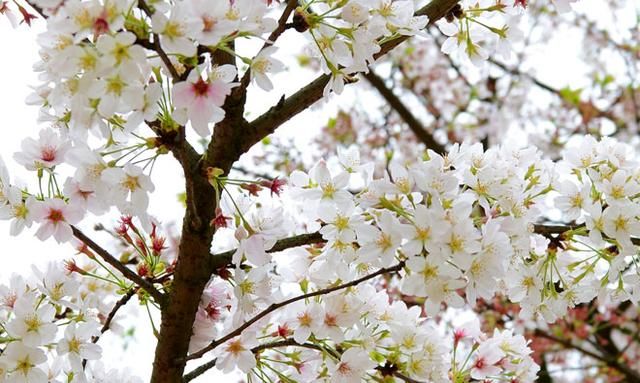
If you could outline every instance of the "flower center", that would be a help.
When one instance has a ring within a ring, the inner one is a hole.
[[[347,363],[341,362],[338,367],[338,369],[339,373],[343,375],[347,375],[351,373],[351,368]]]
[[[391,248],[393,244],[391,238],[388,234],[383,233],[382,232],[376,242],[377,246],[384,251],[385,251]]]
[[[419,228],[415,231],[417,231],[417,239],[421,240],[419,241],[425,242],[429,240],[431,235],[431,231],[430,228]]]
[[[203,16],[202,18],[203,26],[202,31],[205,32],[211,32],[214,28],[216,24],[216,20],[213,18],[209,16]]]
[[[45,161],[46,162],[51,162],[55,160],[56,156],[56,152],[55,148],[48,146],[47,146],[42,149],[41,154],[41,160]]]
[[[206,83],[201,77],[197,82],[192,84],[192,88],[196,96],[201,97],[203,97],[208,93],[210,85],[207,81]]]
[[[54,223],[56,223],[64,221],[64,216],[62,211],[58,209],[50,209],[49,214],[47,217],[48,220]]]
[[[116,60],[116,63],[119,64],[123,61],[129,59],[130,57],[127,45],[118,44],[117,43],[115,48],[112,52]]]
[[[325,316],[324,322],[327,326],[332,327],[338,326],[337,325],[337,319],[335,315],[327,314]]]
[[[138,177],[130,176],[126,176],[122,183],[125,188],[132,192],[140,188]]]
[[[171,39],[175,39],[183,36],[184,34],[183,28],[182,28],[181,24],[173,21],[168,21],[165,27],[164,34]]]
[[[70,340],[68,345],[70,354],[71,353],[78,354],[80,353],[81,342],[75,337]]]
[[[108,32],[109,30],[109,22],[103,17],[99,17],[94,21],[93,26],[94,33],[97,35],[100,35]]]
[[[28,375],[33,366],[28,355],[22,359],[17,361],[16,370],[21,372],[23,376],[24,375]]]
[[[431,279],[437,276],[438,275],[437,270],[437,268],[430,265],[426,265],[422,271],[421,274],[422,274],[424,279],[427,280]]]
[[[266,73],[269,69],[270,65],[269,61],[263,58],[259,58],[252,63],[252,68],[256,73],[260,73],[262,74]]]
[[[41,323],[37,315],[28,315],[30,316],[26,317],[24,322],[27,330],[27,332],[36,332],[40,329],[41,325]]]
[[[240,341],[238,339],[237,341],[231,342],[227,348],[227,351],[235,355],[245,350]]]
[[[312,323],[312,319],[310,314],[308,312],[304,312],[298,316],[298,320],[301,326],[306,327],[310,327]]]
[[[26,219],[28,213],[28,209],[24,203],[21,204],[13,206],[13,214],[15,218],[22,219]]]

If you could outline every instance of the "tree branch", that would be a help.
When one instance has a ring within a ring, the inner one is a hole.
[[[310,343],[306,343],[302,344],[298,343],[293,339],[286,339],[281,341],[276,341],[262,344],[251,349],[252,353],[256,354],[264,350],[282,347],[289,347],[293,346],[321,351],[326,351],[319,346]],[[204,373],[215,366],[218,358],[216,358],[198,367],[183,377],[183,382],[186,383],[191,381]]]
[[[174,81],[179,81],[180,77],[175,68],[171,62],[165,51],[161,48],[159,36],[156,32],[153,35],[153,49],[158,55],[167,68],[171,75]],[[153,14],[152,10],[144,0],[139,0],[138,3],[139,8],[149,17],[151,18]]]
[[[137,293],[139,287],[135,287],[128,290],[126,294],[121,297],[121,299],[116,302],[107,317],[100,332],[103,334],[110,329],[110,326],[117,312],[128,303],[131,298]],[[93,344],[99,340],[100,336],[97,336],[92,339]]]
[[[117,270],[127,279],[133,282],[146,291],[149,295],[153,297],[156,302],[162,306],[165,302],[165,296],[153,286],[153,284],[143,278],[125,266],[114,257],[107,251],[92,240],[76,227],[72,225],[71,228],[75,237],[81,241],[102,258],[106,262]]]
[[[327,294],[354,286],[378,276],[401,270],[406,262],[402,261],[395,265],[387,268],[382,268],[377,271],[347,283],[332,287],[318,290],[313,292],[297,296],[278,303],[272,304],[262,311],[228,334],[214,341],[202,349],[189,355],[186,359],[189,360],[200,358],[209,351],[214,349],[225,342],[238,336],[246,329],[269,314],[280,308],[296,302],[310,298]]]
[[[559,338],[540,329],[536,329],[534,333],[536,335],[553,341],[561,345],[567,349],[572,349],[590,357],[603,362],[608,366],[616,370],[625,375],[627,379],[626,381],[632,383],[636,383],[640,382],[640,374],[629,367],[621,363],[616,359],[605,355],[601,355],[595,352],[591,351],[573,343],[569,340]]]
[[[490,57],[487,61],[497,66],[507,73],[519,77],[523,77],[528,79],[533,82],[536,86],[555,95],[564,101],[565,105],[569,104],[575,107],[581,114],[586,113],[585,106],[581,103],[577,105],[573,105],[567,102],[561,91],[539,80],[535,77],[529,74],[522,72],[516,68],[511,68],[504,64]],[[591,103],[588,103],[588,105],[594,109],[589,109],[589,113],[593,113],[593,117],[603,117],[614,121],[616,120],[610,111],[600,109]]]
[[[284,33],[287,28],[287,21],[291,15],[298,5],[298,0],[288,0],[287,4],[284,11],[279,19],[277,28],[271,33],[267,40],[262,47],[259,52],[262,52],[266,48],[273,45],[280,36]],[[237,91],[240,92],[245,92],[250,82],[251,76],[251,67],[249,67],[243,76],[241,80],[241,84]]]
[[[307,245],[325,242],[322,236],[319,232],[313,232],[315,233],[303,234],[294,236],[277,241],[273,247],[266,252],[268,253],[279,252],[291,248]],[[221,268],[228,266],[231,262],[232,256],[238,249],[234,249],[225,252],[211,255],[211,271],[212,273]]]
[[[400,99],[399,97],[394,94],[393,90],[386,86],[385,81],[372,70],[364,74],[363,75],[369,82],[380,94],[398,114],[414,134],[418,140],[422,142],[428,149],[432,149],[442,155],[445,151],[444,146],[438,143],[430,133],[426,130],[424,125],[419,121]]]
[[[239,132],[227,143],[227,147],[218,146],[219,150],[224,151],[227,161],[235,162],[242,154],[246,152],[256,143],[275,131],[278,127],[322,98],[324,88],[331,78],[327,75],[322,75],[289,97],[282,97],[277,103],[261,116],[243,126],[234,126],[234,131]],[[431,24],[443,17],[460,0],[434,0],[416,12],[415,16],[428,16]],[[381,50],[373,57],[377,59],[383,56],[409,38],[409,36],[400,36],[381,45]]]
[[[571,223],[567,224],[555,223],[539,223],[533,225],[535,233],[547,236],[550,235],[559,235],[571,230],[585,229],[587,227],[583,224],[577,225]],[[631,242],[635,245],[640,247],[640,238],[631,237]],[[604,234],[603,237],[608,238]]]
[[[133,296],[138,291],[139,287],[135,287],[130,289],[116,302],[111,310],[108,315],[100,331],[100,335],[93,336],[91,340],[92,343],[97,343],[101,337],[101,335],[108,331],[115,316],[120,309],[126,305]],[[85,368],[88,359],[83,359],[82,364]]]
[[[315,344],[309,343],[297,343],[294,339],[290,338],[285,340],[271,342],[259,345],[251,349],[252,353],[257,354],[261,351],[271,349],[283,347],[298,347],[315,350],[322,352],[326,352],[336,359],[340,359],[342,354],[324,348]],[[183,382],[187,383],[193,380],[215,366],[217,362],[217,358],[216,358],[198,367],[183,377]],[[392,375],[408,383],[423,383],[413,379],[395,370]]]

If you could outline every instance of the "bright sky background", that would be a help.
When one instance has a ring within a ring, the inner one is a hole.
[[[0,115],[2,119],[0,146],[0,154],[8,165],[13,180],[18,178],[33,186],[36,178],[19,167],[12,158],[24,138],[37,136],[37,107],[27,106],[24,101],[31,91],[30,86],[38,83],[37,76],[32,70],[32,64],[38,59],[35,33],[42,31],[42,22],[36,20],[32,29],[22,26],[14,30],[5,19],[0,18],[0,98]],[[71,257],[74,252],[70,245],[58,245],[52,240],[42,242],[33,238],[33,229],[17,237],[9,236],[9,222],[0,221],[0,283],[5,283],[12,272],[28,276],[32,264],[42,267],[52,260],[59,260]],[[542,50],[530,69],[535,71],[540,79],[559,88],[569,84],[578,85],[584,80],[584,74],[579,68],[579,44],[574,40],[580,37],[572,34],[559,34],[554,40]],[[165,156],[158,165],[154,177],[157,193],[152,197],[151,212],[164,222],[180,221],[182,213],[175,196],[181,191],[182,180],[173,176],[178,170],[170,156]],[[351,102],[357,97],[349,87],[343,95],[320,108],[316,108],[294,119],[280,130],[280,134],[294,138],[301,148],[307,143],[322,124],[343,102]],[[105,360],[115,361],[133,355],[139,362],[132,364],[137,374],[146,379],[151,367],[153,340],[146,328],[148,321],[145,315],[132,320],[143,329],[139,330],[140,341],[131,345],[123,356],[120,346],[106,347]],[[279,92],[267,93],[252,88],[249,99],[255,116],[277,101],[283,92],[290,94],[314,77],[311,72],[295,71],[278,76],[274,82]],[[607,15],[605,1],[583,0],[576,7],[592,14]],[[289,33],[281,38],[280,45],[284,40],[289,47],[297,47],[301,41]],[[108,246],[108,237],[96,236],[96,240]],[[114,221],[104,219],[103,223],[108,227],[113,226]],[[631,9],[629,13],[630,22],[634,22],[635,12]],[[86,232],[93,235],[90,225],[84,225]],[[287,57],[282,47],[279,58]],[[380,104],[377,99],[371,98],[372,105]],[[293,59],[286,63],[293,66]],[[612,22],[600,18],[601,22]]]

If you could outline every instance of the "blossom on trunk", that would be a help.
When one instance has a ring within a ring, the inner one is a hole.
[[[224,65],[219,67],[215,67],[210,71],[206,71],[207,64],[204,64],[196,70],[192,70],[186,81],[177,83],[173,88],[173,103],[176,108],[182,108],[186,110],[186,114],[194,130],[202,137],[208,137],[211,132],[209,128],[209,123],[216,123],[222,120],[225,116],[225,112],[221,107],[224,103],[227,96],[231,93],[231,89],[235,86],[232,82],[236,75],[235,67],[228,65]]]

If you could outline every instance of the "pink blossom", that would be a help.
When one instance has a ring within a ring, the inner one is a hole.
[[[188,76],[187,81],[178,83],[173,87],[173,100],[175,108],[184,108],[194,130],[202,137],[206,137],[210,134],[209,123],[216,123],[220,121],[224,118],[225,112],[221,107],[224,103],[227,95],[229,95],[234,85],[230,83],[235,77],[235,69],[229,65],[216,68],[208,74],[206,79],[202,77],[202,73],[197,70],[193,70]]]
[[[43,202],[37,204],[33,207],[34,213],[34,221],[40,223],[41,225],[35,235],[41,240],[45,240],[52,236],[60,243],[65,242],[71,239],[73,235],[71,225],[77,224],[83,218],[83,212],[80,208],[67,204],[61,199],[56,198],[52,199],[48,199]]]
[[[27,138],[22,141],[21,147],[22,151],[15,154],[13,159],[30,170],[36,170],[42,168],[51,168],[63,162],[64,157],[70,146],[68,141],[61,138],[57,133],[50,129],[40,131],[38,140],[31,138]]]

